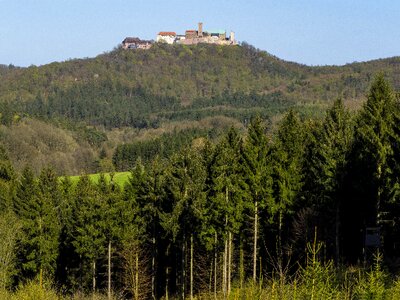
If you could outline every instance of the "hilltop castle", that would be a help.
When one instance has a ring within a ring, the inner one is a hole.
[[[197,30],[186,30],[184,35],[179,35],[174,32],[170,31],[162,31],[157,34],[156,39],[156,43],[176,44],[189,45],[193,45],[201,43],[224,45],[237,45],[237,41],[235,39],[234,32],[231,31],[228,37],[225,30],[203,30],[203,23],[199,22]],[[122,47],[125,49],[149,49],[155,41],[142,40],[136,37],[126,37],[122,43]]]

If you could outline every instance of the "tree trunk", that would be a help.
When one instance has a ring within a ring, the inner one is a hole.
[[[231,275],[232,257],[232,234],[230,231],[228,234],[228,266],[227,283],[227,293],[228,299],[230,294],[231,288]]]
[[[96,263],[97,262],[93,261],[93,272],[92,277],[93,275],[92,282],[92,288],[94,294],[96,290]]]
[[[223,265],[223,281],[222,285],[223,289],[223,293],[224,299],[226,299],[227,291],[227,273],[228,266],[227,268],[228,262],[228,250],[229,252],[228,245],[229,235],[228,233],[228,237],[225,237],[224,246]],[[225,197],[226,205],[228,205],[229,201],[229,192],[228,187],[225,187]],[[228,226],[228,217],[229,216],[225,215],[225,228],[229,227]]]
[[[241,237],[240,244],[240,260],[239,265],[240,287],[241,291],[243,289],[244,275],[244,257],[243,242]]]
[[[214,299],[217,299],[217,266],[218,262],[217,245],[217,233],[215,233],[214,255]]]
[[[279,274],[281,280],[283,277],[283,260],[282,241],[282,231],[283,217],[282,210],[280,207],[279,211],[278,230],[278,247],[277,252],[278,256],[278,260]]]
[[[135,254],[135,296],[135,300],[138,300],[139,298],[139,258],[138,249]]]
[[[339,204],[337,204],[336,208],[335,227],[335,247],[336,261],[336,265],[339,265],[340,255],[340,242],[339,238],[340,222],[340,211]]]
[[[224,245],[223,263],[223,274],[222,287],[224,299],[226,299],[226,295],[227,289],[226,291],[227,285],[227,259],[228,243],[227,238],[225,238]]]
[[[153,235],[152,244],[153,242],[152,257],[152,268],[151,283],[151,287],[152,299],[155,300],[155,260],[156,252],[155,254],[156,248],[156,240],[154,236]]]
[[[214,268],[213,263],[213,259],[211,259],[210,277],[209,278],[209,294],[211,295],[212,290],[212,286],[213,272]]]
[[[190,299],[193,300],[193,258],[194,251],[193,238],[193,234],[191,234],[190,243],[191,243],[190,256]]]
[[[381,195],[383,190],[382,187],[381,182],[382,170],[380,162],[379,164],[378,162],[377,173],[378,188],[377,192],[376,211],[376,225],[379,226],[380,226],[381,221],[380,218],[381,200]]]
[[[166,278],[165,295],[165,299],[168,300],[169,298],[168,292],[169,280],[169,268],[168,263],[169,251],[170,245],[167,246],[166,255],[167,264],[166,267]]]
[[[253,248],[254,246],[253,253],[253,283],[256,283],[257,271],[257,248],[258,230],[258,203],[259,202],[255,201],[254,216],[254,238],[253,236],[254,243]]]
[[[111,299],[111,239],[108,244],[108,299]]]
[[[182,299],[184,300],[185,298],[185,286],[186,274],[186,270],[185,266],[186,262],[185,260],[186,252],[185,246],[186,240],[185,235],[183,235],[182,250],[182,291],[181,289]]]

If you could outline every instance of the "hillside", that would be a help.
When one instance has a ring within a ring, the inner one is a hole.
[[[40,122],[64,132],[68,139],[64,140],[71,147],[62,147],[71,152],[67,157],[79,157],[80,161],[90,161],[90,163],[76,163],[76,167],[60,168],[60,172],[95,171],[92,163],[101,157],[110,159],[116,146],[122,143],[147,140],[181,130],[201,130],[195,136],[209,135],[211,130],[218,131],[213,133],[216,137],[219,130],[233,125],[239,128],[243,127],[253,115],[259,114],[273,124],[285,110],[293,108],[308,117],[320,115],[332,101],[339,97],[343,98],[347,106],[357,109],[365,98],[365,94],[374,75],[383,71],[396,90],[400,89],[400,57],[338,66],[312,67],[284,61],[265,52],[248,45],[227,47],[211,45],[181,46],[157,45],[146,51],[137,51],[117,49],[93,58],[72,60],[38,67],[20,68],[0,66],[0,99],[1,123],[0,138],[7,147],[14,161],[19,159],[13,153],[15,149],[9,133],[32,121],[39,127]],[[44,153],[39,148],[37,152],[26,149],[22,156],[26,162],[32,162]],[[43,138],[42,142],[51,148],[48,138]],[[31,153],[39,152],[34,158]]]

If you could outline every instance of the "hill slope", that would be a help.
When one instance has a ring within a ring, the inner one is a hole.
[[[144,140],[183,129],[201,128],[207,131],[217,128],[222,129],[232,125],[242,127],[252,115],[259,114],[271,121],[291,107],[308,116],[319,115],[335,98],[342,97],[348,106],[357,108],[363,100],[371,80],[377,72],[384,72],[396,89],[400,89],[400,61],[398,57],[342,66],[311,67],[284,61],[248,45],[231,47],[211,45],[183,46],[156,45],[148,51],[137,51],[117,49],[93,58],[79,59],[37,67],[21,68],[0,66],[0,122],[7,127],[20,126],[21,118],[38,118],[67,132],[65,136],[71,136],[77,144],[73,149],[90,149],[83,151],[89,153],[104,148],[108,156],[118,144],[132,141],[136,139]],[[7,145],[12,145],[3,129],[0,133],[0,139]],[[77,170],[75,166],[69,170]]]
[[[228,47],[211,45],[187,46],[156,45],[148,51],[127,51],[119,49],[92,59],[73,60],[61,63],[53,63],[45,66],[11,70],[1,75],[0,88],[0,102],[14,103],[13,107],[31,115],[54,118],[58,117],[95,125],[104,125],[110,127],[132,126],[137,127],[153,127],[165,120],[181,120],[221,114],[238,117],[246,114],[240,110],[257,108],[261,111],[272,108],[310,103],[324,105],[324,101],[330,101],[338,97],[351,101],[362,99],[371,79],[377,72],[384,71],[392,81],[396,89],[400,87],[400,58],[394,58],[363,63],[357,63],[339,67],[310,67],[284,61],[249,46]]]

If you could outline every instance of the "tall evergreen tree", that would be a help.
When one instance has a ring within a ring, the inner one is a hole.
[[[80,260],[79,269],[74,271],[77,271],[79,275],[81,288],[89,288],[90,279],[92,280],[91,289],[95,292],[96,288],[97,270],[96,272],[97,261],[105,252],[106,239],[105,230],[106,229],[105,214],[106,206],[103,198],[99,197],[99,194],[88,176],[81,176],[76,187],[71,212],[71,218],[68,224],[68,238]]]
[[[400,165],[400,94],[397,94],[392,116],[393,118],[393,128],[390,134],[389,140],[392,148],[392,151],[388,158],[388,168],[390,172],[386,181],[388,198],[385,207],[385,209],[388,213],[386,217],[385,229],[386,233],[385,240],[385,245],[386,255],[394,257],[397,255],[397,247],[400,243]]]
[[[172,210],[163,215],[162,225],[170,231],[173,240],[179,242],[181,249],[181,260],[180,264],[181,268],[180,281],[181,295],[185,299],[187,280],[189,284],[190,295],[193,295],[193,257],[195,237],[197,240],[200,229],[200,222],[205,204],[205,183],[206,175],[204,165],[201,157],[196,149],[191,148],[187,148],[173,157],[167,177],[167,192],[170,200],[173,204]],[[189,257],[187,249],[190,249],[190,253],[189,264],[185,257]],[[189,269],[189,281],[187,275],[187,269]]]
[[[278,229],[277,240],[277,248],[278,259],[282,261],[282,234],[284,223],[286,217],[292,215],[295,203],[303,184],[302,161],[304,154],[304,130],[302,125],[296,114],[291,110],[285,117],[280,125],[273,145],[271,150],[270,161],[272,168],[272,196],[273,200],[269,207],[270,215]]]
[[[120,212],[121,206],[121,194],[119,186],[113,181],[114,174],[110,173],[110,181],[109,183],[104,174],[100,174],[99,180],[97,186],[99,197],[104,206],[104,234],[106,239],[107,247],[107,292],[109,299],[111,299],[112,293],[112,255],[117,244],[121,238],[121,230],[124,224],[121,224]]]
[[[18,186],[14,203],[15,207],[15,212],[22,222],[23,237],[20,242],[19,257],[22,262],[22,273],[24,277],[31,278],[39,274],[41,284],[43,276],[47,276],[51,278],[54,274],[56,267],[56,262],[58,254],[59,220],[56,209],[54,206],[54,199],[57,193],[57,180],[53,173],[43,170],[37,182],[31,170],[27,167],[23,172],[22,177]]]
[[[257,278],[258,250],[259,230],[260,227],[259,222],[260,211],[264,209],[271,198],[271,192],[270,171],[268,168],[268,145],[264,127],[260,118],[257,117],[252,119],[248,131],[245,142],[242,149],[242,163],[244,175],[244,178],[248,186],[249,199],[251,199],[251,203],[249,203],[250,211],[251,213],[249,217],[253,220],[253,254],[252,258],[253,262],[253,270],[252,274],[253,282],[255,282]]]
[[[140,255],[147,255],[147,252],[151,253],[151,266],[148,266],[151,278],[151,294],[152,298],[156,298],[158,294],[156,279],[161,276],[158,266],[158,258],[161,247],[162,233],[159,214],[162,209],[163,199],[164,171],[162,161],[157,158],[146,168],[140,160],[136,162],[135,166],[131,173],[131,176],[128,183],[125,187],[124,197],[129,209],[126,211],[131,211],[130,216],[126,217],[131,219],[131,226],[126,227],[126,232],[130,236],[123,239],[127,242],[135,244],[137,250],[135,254],[138,259]],[[135,286],[138,286],[140,280],[139,275],[135,279],[136,283]],[[136,293],[140,293],[138,289]],[[139,270],[136,271],[137,275]]]
[[[243,224],[244,198],[246,187],[240,167],[240,152],[241,140],[236,130],[231,128],[223,140],[217,145],[215,149],[213,166],[211,168],[213,182],[212,191],[212,196],[208,203],[212,204],[207,206],[207,215],[211,215],[214,219],[213,223],[219,225],[218,233],[224,238],[223,268],[223,274],[222,287],[224,295],[229,296],[231,284],[233,252],[233,243],[234,235],[238,234]],[[242,270],[243,261],[241,259],[240,264]]]
[[[311,141],[309,142],[307,160],[305,164],[306,168],[306,180],[305,193],[312,205],[316,207],[321,217],[320,231],[325,232],[324,238],[328,245],[334,245],[335,251],[335,258],[338,263],[340,255],[340,220],[342,202],[345,195],[344,190],[345,180],[348,164],[348,158],[353,139],[353,130],[352,121],[348,112],[345,108],[341,99],[337,99],[334,103],[331,109],[327,111],[325,118],[321,126],[315,129],[311,136]],[[335,236],[334,240],[329,238]]]
[[[71,244],[70,235],[68,231],[70,222],[73,218],[72,211],[73,205],[74,185],[69,176],[64,176],[59,179],[60,207],[59,211],[60,219],[60,228],[59,251],[56,276],[58,282],[62,283],[67,290],[77,286],[77,282],[79,278],[75,278],[73,273],[69,271],[77,264],[79,264],[79,258],[75,252],[73,247]]]
[[[358,121],[356,133],[356,143],[363,145],[358,153],[361,161],[366,163],[367,172],[368,179],[373,192],[371,195],[375,206],[374,212],[369,221],[376,224],[380,221],[381,206],[385,200],[385,178],[390,171],[387,162],[388,158],[393,152],[389,139],[394,127],[393,119],[394,103],[394,94],[388,82],[384,79],[383,75],[379,75],[375,80],[371,87],[367,101],[362,110]]]
[[[380,227],[387,218],[387,205],[389,197],[388,192],[392,188],[388,184],[388,180],[389,175],[392,171],[388,162],[389,158],[393,155],[393,148],[390,142],[390,138],[394,128],[394,122],[393,113],[395,109],[395,100],[393,91],[389,84],[384,78],[383,74],[379,74],[375,79],[371,86],[366,102],[358,117],[356,125],[354,144],[352,148],[351,158],[349,169],[348,182],[353,182],[349,189],[349,197],[346,221],[348,227],[354,228],[353,239],[350,234],[350,230],[346,231],[348,244],[352,244],[352,249],[348,249],[353,259],[360,255],[362,245],[354,246],[354,235],[358,232],[365,232],[365,227]],[[359,217],[358,221],[355,217]],[[354,251],[357,249],[358,253]]]

